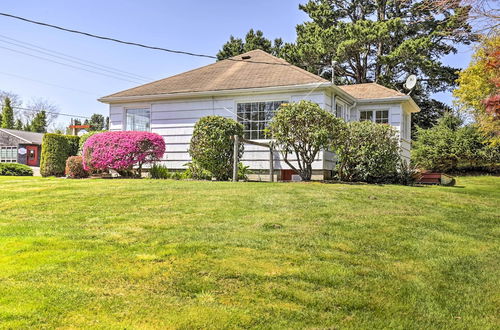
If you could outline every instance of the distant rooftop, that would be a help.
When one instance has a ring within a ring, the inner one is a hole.
[[[16,130],[12,129],[0,128],[0,130],[18,138],[25,141],[26,143],[31,144],[35,144],[40,145],[42,144],[42,140],[44,133],[40,133],[24,131]]]
[[[377,99],[397,97],[406,96],[406,94],[397,91],[383,86],[376,83],[361,83],[363,84],[343,85],[337,86],[347,93],[354,97],[358,99]]]

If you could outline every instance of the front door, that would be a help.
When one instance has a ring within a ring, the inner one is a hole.
[[[26,147],[27,151],[27,165],[30,166],[37,166],[38,164],[38,146],[28,146]]]

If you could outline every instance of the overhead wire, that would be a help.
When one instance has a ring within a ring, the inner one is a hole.
[[[0,34],[0,42],[2,42],[17,46],[26,49],[37,52],[67,61],[86,66],[111,73],[117,75],[122,75],[125,77],[135,79],[140,79],[146,81],[150,81],[154,80],[154,79],[139,75],[129,72],[94,62],[86,60],[81,58],[56,51],[46,48],[30,43],[19,40],[6,36]],[[8,40],[1,40],[6,39]]]
[[[71,33],[83,35],[85,36],[103,40],[110,41],[117,43],[139,47],[154,50],[197,57],[208,58],[218,60],[217,56],[172,49],[156,46],[152,46],[136,42],[127,41],[115,38],[108,37],[73,29],[71,29],[56,25],[34,20],[11,14],[0,12],[1,16],[7,17],[38,25],[52,28]],[[292,66],[291,64],[284,62],[275,62],[257,61],[249,59],[243,59],[229,58],[225,60],[240,62],[271,65]]]

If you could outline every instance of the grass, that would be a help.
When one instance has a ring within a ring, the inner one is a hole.
[[[0,177],[0,328],[251,328],[462,328],[491,329],[500,327],[499,225],[500,177],[459,177],[457,187],[419,187],[331,184],[231,183],[139,180],[72,180],[12,177]]]

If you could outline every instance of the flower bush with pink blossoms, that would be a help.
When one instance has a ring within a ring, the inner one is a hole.
[[[117,131],[100,133],[92,136],[84,143],[82,156],[84,160],[84,168],[88,171],[103,171],[111,169],[115,170],[122,175],[129,175],[134,172],[134,166],[137,166],[135,174],[140,177],[143,164],[153,162],[161,159],[165,151],[165,143],[162,137],[157,134],[148,132],[130,131]]]

